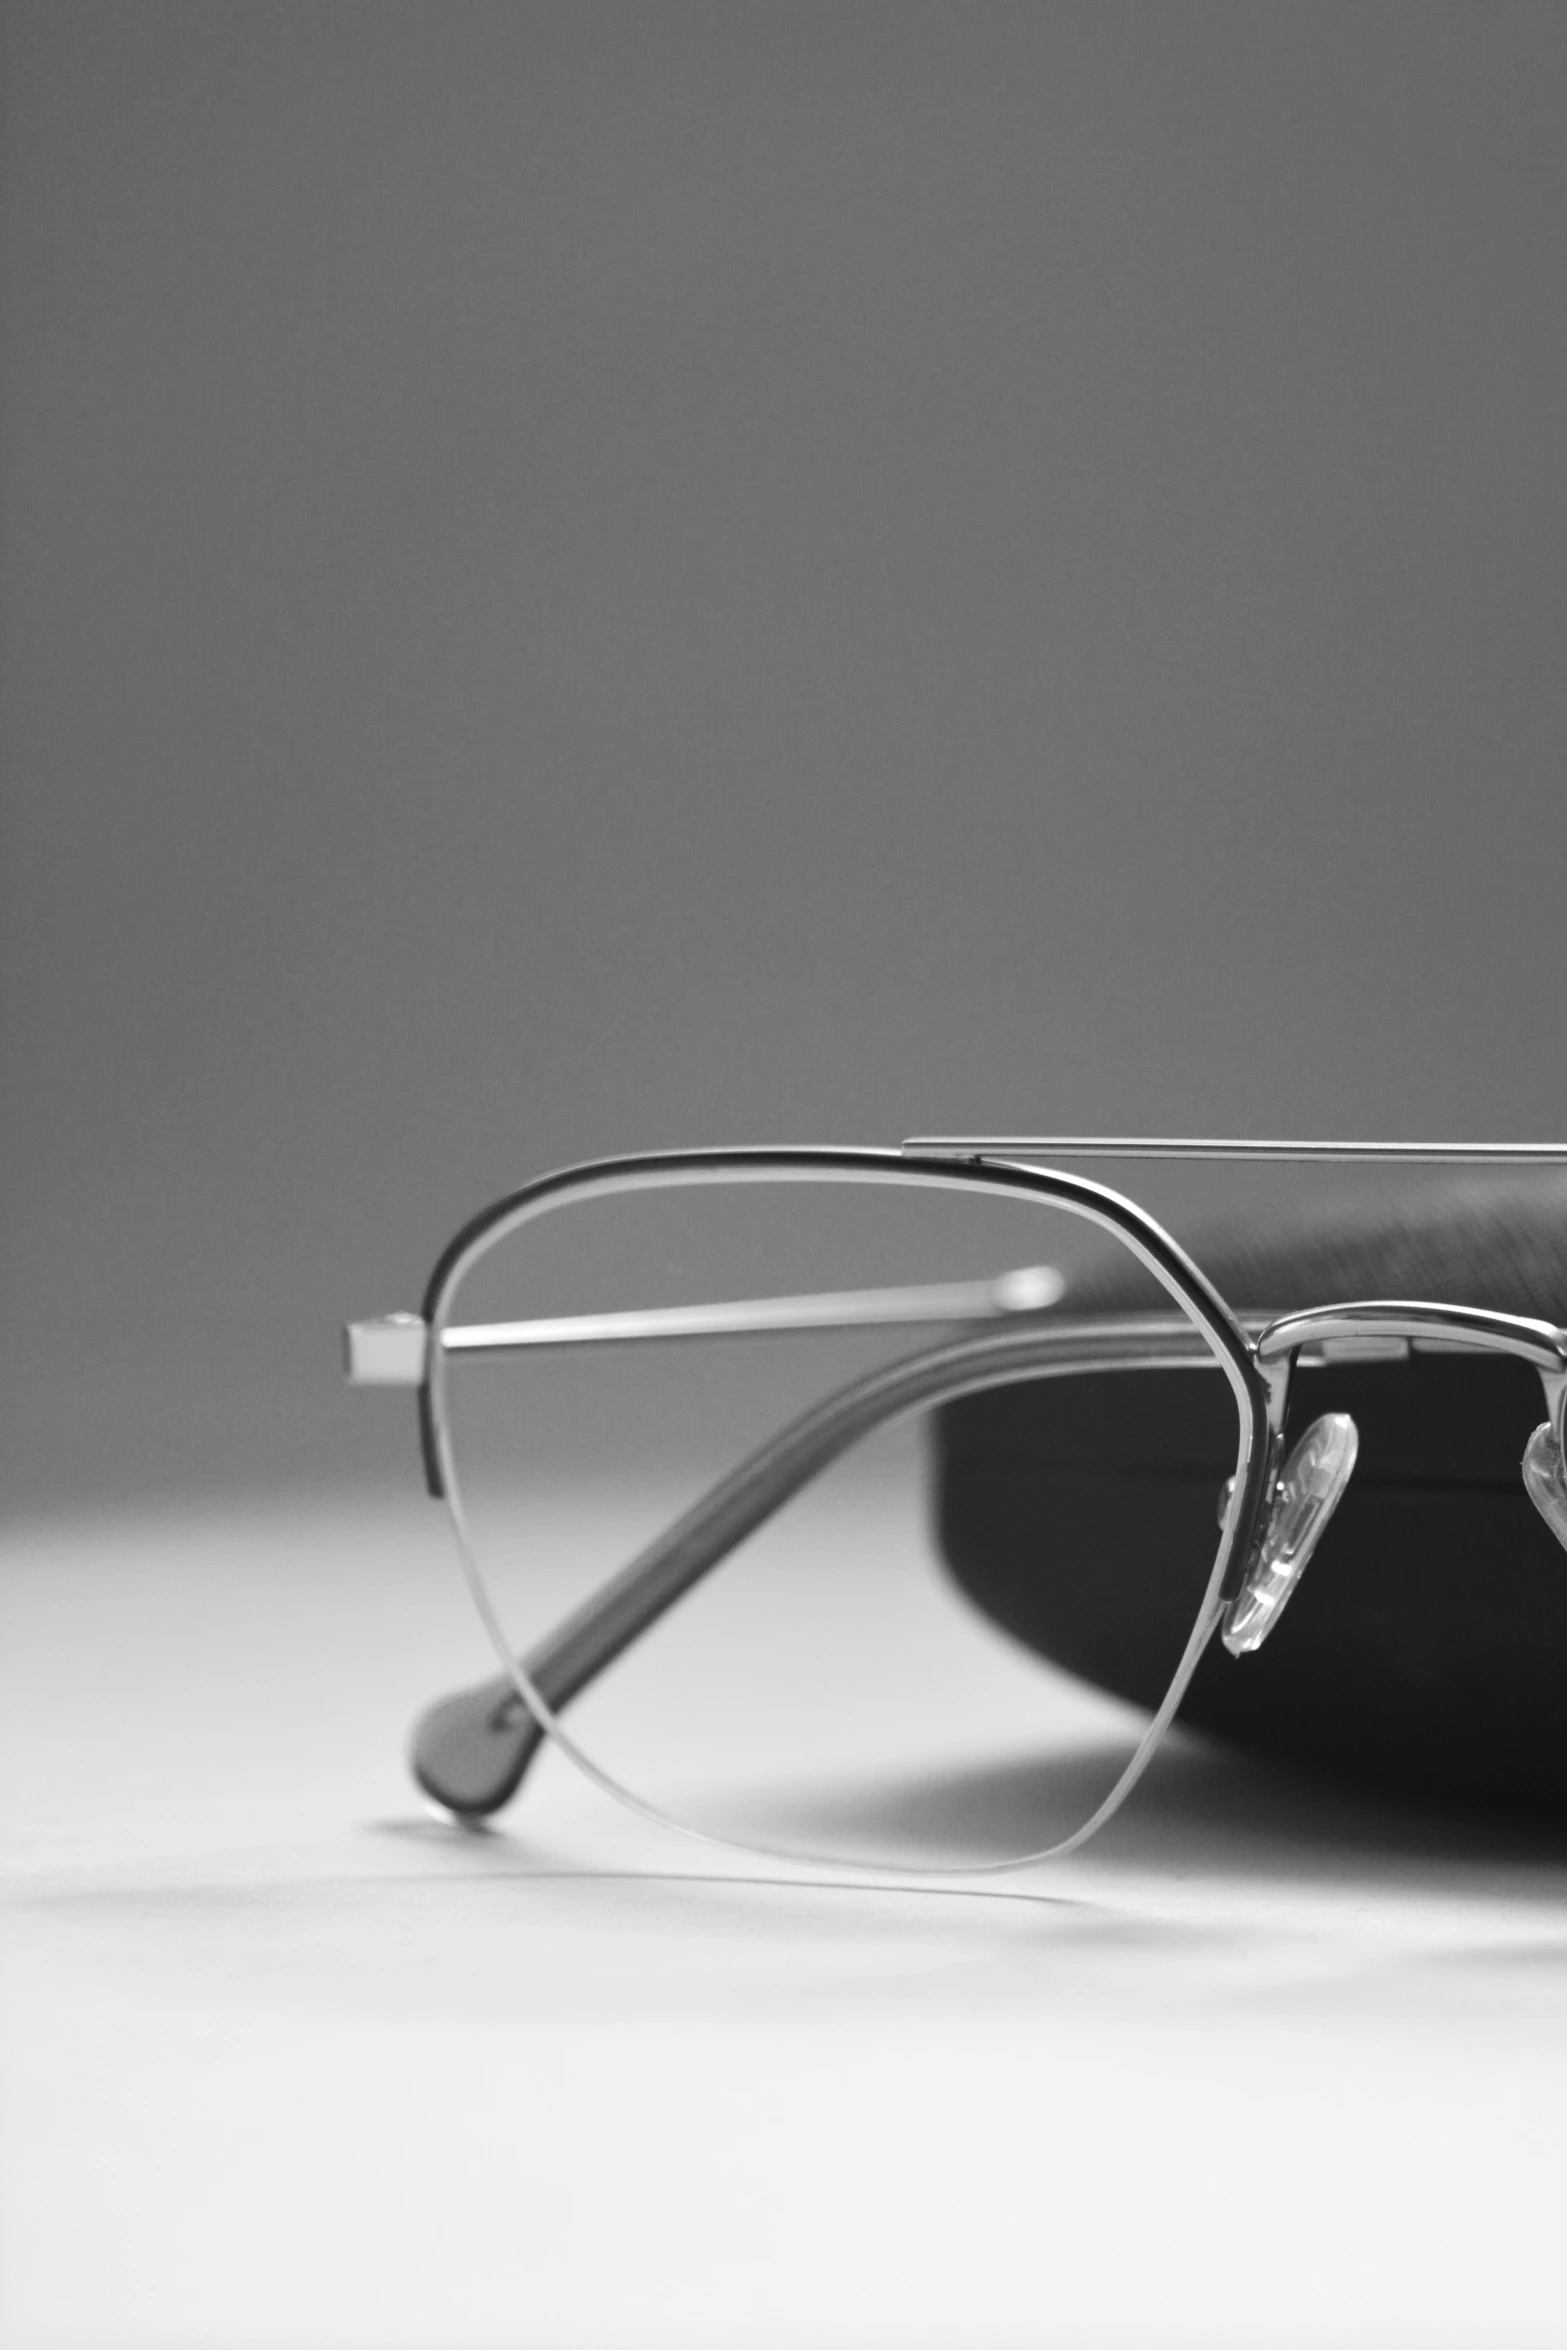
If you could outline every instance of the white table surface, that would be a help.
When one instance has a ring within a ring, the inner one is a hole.
[[[0,1806],[6,1915],[0,1973],[0,2341],[19,2350],[537,2345],[542,2350],[1200,2344],[1553,2345],[1567,2338],[1567,1839],[1357,1805],[1195,1748],[1165,1757],[1121,1821],[1081,1857],[972,1892],[767,1882],[625,1816],[558,1763],[501,1833],[461,1834],[434,1821],[403,1777],[402,1737],[424,1700],[487,1669],[436,1511],[417,1502],[46,1527],[10,1537],[0,1575]]]

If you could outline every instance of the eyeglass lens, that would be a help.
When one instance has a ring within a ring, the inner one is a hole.
[[[1125,1775],[1212,1599],[1222,1497],[1241,1456],[1241,1411],[1208,1336],[1115,1233],[1036,1195],[920,1180],[769,1177],[765,1180],[677,1181],[572,1195],[500,1232],[466,1271],[447,1308],[440,1404],[462,1537],[499,1645],[537,1699],[528,1661],[593,1648],[613,1620],[616,1652],[563,1705],[560,1724],[583,1758],[635,1800],[684,1826],[756,1849],[896,1869],[988,1867],[1050,1849],[1082,1829]],[[1044,1660],[1030,1644],[1029,1609],[1089,1588],[1093,1624],[1136,1650],[1121,1699],[1096,1688],[1092,1640]],[[1000,1564],[1014,1616],[992,1603]],[[1093,1311],[1100,1290],[1116,1297],[1113,1323]]]

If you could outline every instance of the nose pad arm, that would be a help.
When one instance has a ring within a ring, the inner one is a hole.
[[[1529,1440],[1522,1459],[1523,1482],[1530,1498],[1559,1541],[1567,1548],[1567,1472],[1564,1468],[1562,1453],[1549,1422],[1537,1426]]]
[[[1275,1483],[1268,1522],[1241,1589],[1227,1611],[1222,1632],[1223,1646],[1236,1656],[1254,1653],[1268,1637],[1296,1586],[1353,1474],[1358,1448],[1358,1432],[1352,1417],[1336,1412],[1318,1418],[1295,1445]],[[1563,1496],[1564,1525],[1567,1521],[1567,1496]]]

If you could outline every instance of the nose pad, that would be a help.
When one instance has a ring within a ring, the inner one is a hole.
[[[1567,1548],[1567,1477],[1560,1449],[1549,1423],[1542,1423],[1531,1435],[1522,1459],[1523,1481],[1531,1499],[1558,1540]]]
[[[1244,1583],[1228,1611],[1222,1633],[1223,1645],[1235,1656],[1250,1654],[1261,1646],[1282,1613],[1350,1480],[1358,1452],[1358,1430],[1349,1415],[1337,1413],[1318,1418],[1294,1447],[1275,1484],[1268,1524]]]

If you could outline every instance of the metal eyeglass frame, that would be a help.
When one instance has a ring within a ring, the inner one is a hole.
[[[1100,1370],[1217,1367],[1228,1377],[1241,1423],[1236,1473],[1223,1498],[1221,1538],[1203,1600],[1170,1689],[1110,1792],[1080,1830],[1044,1851],[990,1866],[1012,1868],[1078,1848],[1120,1807],[1151,1759],[1216,1628],[1237,1654],[1261,1641],[1233,1636],[1238,1613],[1273,1576],[1280,1608],[1321,1527],[1281,1570],[1277,1553],[1284,1487],[1283,1438],[1295,1369],[1336,1360],[1403,1359],[1412,1351],[1500,1352],[1531,1363],[1541,1377],[1547,1416],[1524,1452],[1524,1485],[1564,1547],[1567,1540],[1567,1331],[1547,1321],[1424,1301],[1366,1299],[1277,1316],[1234,1313],[1178,1243],[1142,1207],[1098,1182],[1028,1161],[1072,1158],[1477,1166],[1567,1165],[1567,1145],[1470,1145],[940,1136],[885,1150],[787,1148],[668,1152],[597,1161],[555,1172],[505,1195],[468,1222],[439,1256],[419,1311],[348,1325],[345,1368],[352,1384],[416,1388],[425,1487],[448,1504],[468,1585],[506,1672],[435,1703],[417,1723],[409,1762],[421,1790],[460,1822],[481,1822],[512,1798],[545,1737],[554,1738],[604,1791],[665,1826],[682,1827],[603,1772],[560,1723],[560,1712],[741,1541],[861,1438],[898,1417],[1015,1381]],[[958,1323],[958,1335],[887,1364],[827,1397],[750,1455],[522,1659],[514,1657],[471,1551],[452,1459],[445,1381],[453,1358],[593,1343],[936,1319]],[[1177,1313],[1044,1319],[1058,1291],[1036,1267],[991,1282],[647,1310],[498,1325],[453,1325],[449,1316],[464,1274],[498,1238],[562,1201],[644,1188],[812,1176],[1030,1194],[1112,1231],[1179,1304]]]

